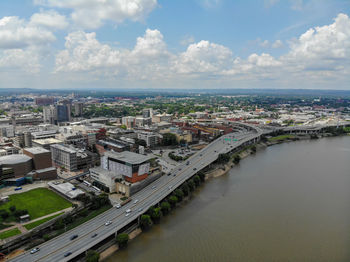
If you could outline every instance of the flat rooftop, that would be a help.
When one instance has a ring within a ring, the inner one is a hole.
[[[106,153],[105,151],[105,156],[107,156],[110,158],[114,159],[128,163],[133,164],[140,164],[151,159],[151,157],[140,154],[135,153],[127,151],[119,152],[121,153],[107,151]]]
[[[43,139],[37,139],[31,140],[35,143],[41,145],[45,145],[56,144],[63,143],[62,141],[54,138],[47,138]]]
[[[57,144],[51,145],[52,148],[54,148],[70,153],[76,153],[79,151],[75,149],[73,149],[71,148],[63,145]]]
[[[36,155],[34,154],[50,153],[50,151],[46,149],[45,149],[42,147],[30,147],[28,148],[24,148],[24,150],[30,153]]]

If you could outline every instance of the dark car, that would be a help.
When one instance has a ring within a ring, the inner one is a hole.
[[[90,237],[93,238],[95,237],[99,234],[95,233]]]
[[[194,172],[196,169],[197,168],[193,168]]]
[[[64,257],[67,257],[71,255],[73,253],[70,252],[68,252],[64,254]]]
[[[70,237],[70,240],[73,240],[77,238],[78,236],[79,235],[74,235]]]

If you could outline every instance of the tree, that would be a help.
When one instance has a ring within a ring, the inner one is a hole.
[[[218,164],[219,163],[224,163],[222,164],[227,163],[230,159],[230,155],[228,154],[219,154],[219,155],[217,159]]]
[[[62,218],[59,219],[55,222],[54,227],[55,230],[64,228],[64,223]]]
[[[201,181],[201,182],[205,182],[205,174],[203,172],[199,172],[198,175]]]
[[[163,146],[167,146],[176,145],[178,144],[176,139],[176,135],[171,133],[165,133],[164,135],[163,133],[162,144]]]
[[[171,204],[170,206],[169,202],[165,201],[161,203],[161,208],[162,214],[167,215],[171,210]]]
[[[118,234],[116,238],[117,243],[119,246],[119,248],[126,248],[129,240],[129,235],[126,233],[120,233],[122,234]]]
[[[124,125],[122,125],[119,127],[125,130],[127,129],[127,126],[123,124]]]
[[[179,202],[181,202],[184,196],[184,192],[180,189],[176,189],[175,192],[174,191],[176,197],[177,197]]]
[[[235,155],[233,162],[236,164],[238,164],[240,162],[241,158],[239,155]]]
[[[194,191],[195,187],[195,183],[194,183],[193,179],[190,179],[188,182],[189,189],[191,192]]]
[[[99,257],[100,257],[99,253],[93,250],[89,250],[87,253],[86,258],[86,262],[97,262],[99,261]]]
[[[159,206],[158,208],[154,208],[152,214],[151,213],[151,218],[154,223],[159,223],[161,218],[162,212],[161,213],[161,209]]]
[[[2,219],[4,219],[4,220],[10,216],[10,214],[5,210],[3,211],[2,211],[0,215],[1,215]]]
[[[199,186],[200,184],[200,178],[197,174],[196,176],[194,176],[193,180],[196,186]]]
[[[189,188],[188,184],[185,182],[181,187],[182,193],[183,191],[184,196],[188,196],[189,194],[190,189]]]
[[[172,207],[175,207],[177,202],[178,202],[178,198],[174,195],[173,195],[169,197],[169,202]]]
[[[150,215],[144,214],[143,216],[142,214],[140,221],[140,225],[142,229],[147,229],[151,227],[152,223],[152,221]]]
[[[16,206],[12,205],[14,206],[10,206],[10,208],[9,208],[12,213],[16,211]]]

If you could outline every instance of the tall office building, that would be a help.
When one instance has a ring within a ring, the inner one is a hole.
[[[32,137],[30,132],[25,132],[17,134],[15,138],[14,139],[14,145],[18,147],[24,148],[25,147],[32,147]]]
[[[44,123],[56,124],[63,122],[69,122],[71,119],[71,114],[70,105],[66,104],[58,104],[53,106],[54,105],[44,107],[43,109],[43,113]]]
[[[69,105],[63,105],[65,104],[59,105],[61,104],[57,105],[56,105],[57,123],[65,122],[69,122],[71,118],[70,113],[71,112],[70,107]]]
[[[49,106],[44,106],[43,109],[43,117],[44,123],[55,124],[56,116],[55,110],[55,106],[51,106],[53,105]]]
[[[82,102],[77,102],[79,103],[75,103],[74,106],[74,116],[77,116],[78,117],[83,115],[83,111],[84,105]]]
[[[142,110],[142,114],[143,118],[151,118],[153,115],[153,109],[151,108],[146,108]]]

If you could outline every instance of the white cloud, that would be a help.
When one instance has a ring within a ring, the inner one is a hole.
[[[65,50],[61,51],[56,58],[56,72],[78,72],[91,71],[93,76],[99,76],[103,78],[107,76],[116,81],[123,79],[128,83],[134,83],[138,80],[148,80],[158,84],[166,82],[175,85],[182,83],[203,83],[207,81],[218,81],[230,83],[237,81],[245,81],[249,83],[263,81],[274,81],[282,86],[291,87],[295,84],[298,87],[318,87],[322,84],[332,83],[339,79],[349,79],[350,63],[350,18],[344,14],[339,14],[332,24],[309,29],[298,38],[290,42],[289,52],[279,57],[275,57],[265,52],[260,54],[253,53],[246,58],[234,57],[232,50],[225,46],[205,40],[190,44],[182,53],[169,52],[163,36],[160,31],[147,29],[143,36],[137,38],[135,46],[130,49],[119,49],[97,41],[95,33],[75,32],[69,34],[66,38]],[[276,48],[283,46],[281,39],[269,44],[269,47]],[[261,39],[259,43],[265,43]]]
[[[340,14],[335,18],[334,23],[320,27],[317,27],[309,29],[296,40],[291,43],[291,49],[289,53],[281,58],[285,63],[298,64],[300,69],[317,68],[328,68],[333,71],[337,66],[349,63],[350,57],[350,18],[345,14]]]
[[[146,16],[157,6],[157,0],[111,0],[107,1],[103,0],[36,0],[35,4],[53,7],[73,9],[71,16],[73,20],[80,26],[84,28],[97,28],[103,25],[107,21],[112,21],[118,24],[126,20],[137,21],[143,21]]]
[[[167,69],[167,65],[170,59],[170,55],[167,50],[166,45],[163,40],[163,35],[157,30],[147,29],[143,37],[137,37],[136,45],[132,50],[124,49],[119,50],[108,45],[100,43],[96,38],[96,33],[87,33],[80,31],[71,33],[66,37],[65,50],[59,52],[56,57],[56,72],[85,71],[92,71],[99,74],[106,75],[118,75],[129,76],[133,78],[155,78],[161,70],[163,76]]]
[[[269,47],[270,44],[268,40],[263,40],[265,41],[260,42],[260,46],[264,47],[265,48]]]
[[[43,45],[56,40],[55,36],[49,31],[45,29],[31,24],[22,19],[15,16],[10,16],[8,17],[3,17],[0,21],[0,48],[10,49],[13,48],[20,48],[28,46],[39,45]]]
[[[180,44],[184,46],[188,46],[188,45],[193,43],[195,42],[195,38],[192,36],[188,36],[188,35],[184,37],[180,42]]]
[[[230,67],[233,63],[232,52],[229,48],[221,45],[202,40],[200,42],[189,45],[186,51],[180,54],[174,63],[174,68],[176,72],[183,73],[217,73],[226,68]]]
[[[198,0],[198,2],[202,7],[206,9],[210,9],[215,8],[221,5],[221,0]]]
[[[271,47],[274,48],[279,48],[283,47],[283,42],[280,40],[276,40],[272,45]]]
[[[40,26],[49,28],[54,29],[63,29],[67,27],[68,23],[65,16],[60,14],[53,10],[49,10],[47,11],[41,11],[40,13],[36,13],[31,16],[30,21],[30,25],[35,26]]]
[[[56,71],[86,71],[99,68],[117,66],[120,62],[121,56],[119,51],[113,50],[110,46],[102,44],[96,39],[96,33],[87,33],[80,31],[71,33],[66,37],[66,41],[65,45],[66,49],[58,53],[56,57]]]
[[[25,50],[19,49],[11,49],[0,51],[0,68],[8,70],[15,70],[20,69],[25,71],[29,73],[37,73],[39,72],[41,67],[39,59],[38,51],[34,49],[30,48]]]

